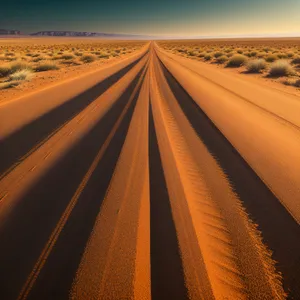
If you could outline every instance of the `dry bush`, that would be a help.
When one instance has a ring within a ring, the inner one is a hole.
[[[288,57],[288,55],[284,53],[281,53],[277,54],[277,55],[279,59],[287,59]]]
[[[8,65],[3,65],[1,66],[0,67],[0,77],[5,77],[9,75],[11,71],[10,68],[10,66]]]
[[[61,59],[68,60],[74,59],[75,58],[74,55],[70,54],[66,54],[68,53],[64,54],[61,56]]]
[[[0,83],[0,90],[11,88],[16,86],[20,84],[20,82],[14,81],[8,81],[10,82],[6,82]]]
[[[35,69],[36,72],[41,72],[51,70],[58,70],[59,68],[57,64],[55,62],[51,61],[45,61],[41,63],[36,66]]]
[[[33,68],[28,64],[24,62],[18,61],[19,62],[8,63],[4,65],[0,66],[0,77],[5,77],[9,75],[18,71],[25,70],[23,69],[27,69],[29,70]]]
[[[28,80],[32,79],[33,75],[33,71],[30,69],[24,69],[19,71],[18,71],[10,75],[9,76],[9,81],[17,81]]]
[[[277,60],[278,58],[279,57],[275,54],[270,54],[264,59],[268,62],[273,62]]]
[[[11,62],[10,67],[11,73],[14,73],[18,71],[26,69],[28,70],[32,69],[32,66],[29,64],[25,62],[19,61],[17,61],[12,63]]]
[[[86,63],[90,63],[96,60],[96,59],[94,55],[87,54],[83,55],[80,59],[82,62]]]
[[[225,55],[221,55],[223,56],[218,56],[220,57],[216,58],[216,62],[219,64],[222,64],[228,61],[228,57]]]
[[[292,60],[292,64],[300,64],[300,56],[296,57]]]
[[[299,87],[300,89],[300,79],[299,79],[295,81],[294,85],[295,87]]]
[[[38,62],[42,60],[45,60],[47,58],[44,56],[40,56],[38,57],[37,57],[31,60],[33,62]]]
[[[246,67],[248,72],[251,73],[258,73],[265,69],[267,65],[265,60],[263,59],[255,59],[257,60],[252,60],[247,62]]]
[[[207,54],[206,52],[202,52],[198,54],[198,57],[202,58],[206,56],[204,55],[208,55]]]
[[[198,54],[194,51],[189,51],[188,54],[190,56],[195,56]]]
[[[212,56],[210,54],[206,54],[204,57],[204,60],[208,61],[211,60]]]
[[[216,52],[214,53],[214,57],[217,58],[223,56],[223,52],[217,51],[219,52]]]
[[[81,52],[77,51],[73,53],[75,54],[74,55],[78,56],[82,56],[84,54]]]
[[[232,56],[229,60],[227,64],[227,67],[239,67],[245,64],[247,60],[247,57],[243,55],[239,54],[235,54],[237,55]]]
[[[285,60],[279,60],[271,64],[269,72],[269,76],[274,77],[288,76],[291,75],[295,74],[295,72],[293,68],[289,62]]]

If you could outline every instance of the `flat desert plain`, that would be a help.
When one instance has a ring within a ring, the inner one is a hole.
[[[2,85],[18,82],[0,91],[0,245],[0,299],[17,299],[83,299],[189,300],[209,299],[300,299],[300,98],[297,83],[299,79],[299,40],[157,41],[158,42],[48,39],[0,40],[1,58],[0,69]],[[55,69],[41,71],[46,64]]]

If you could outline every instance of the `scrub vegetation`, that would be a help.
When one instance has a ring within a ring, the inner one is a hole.
[[[202,61],[211,64],[215,64],[221,67],[234,69],[241,74],[257,74],[262,78],[267,78],[279,81],[285,84],[300,88],[300,39],[285,40],[257,39],[240,40],[236,39],[228,40],[199,40],[187,41],[183,40],[179,41],[164,41],[158,42],[159,46],[171,53],[195,60]]]
[[[50,39],[37,42],[27,41],[19,43],[12,41],[1,41],[0,46],[0,90],[11,88],[18,86],[23,82],[33,79],[39,72],[56,71],[68,71],[68,68],[93,63],[97,61],[105,60],[106,61],[110,59],[134,52],[141,48],[146,42],[132,41],[106,41],[96,40],[94,41],[81,39],[63,42],[63,43],[57,39],[50,40]]]

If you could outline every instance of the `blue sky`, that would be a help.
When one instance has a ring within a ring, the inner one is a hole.
[[[126,33],[152,35],[185,36],[223,36],[274,35],[294,35],[300,32],[300,0],[184,0],[157,0],[147,1],[141,0],[137,1],[111,0],[102,1],[90,0],[81,1],[75,0],[55,0],[51,1],[39,0],[16,0],[2,2],[0,13],[0,28],[11,29],[18,29],[26,33],[43,30],[61,30],[90,31],[114,33]]]

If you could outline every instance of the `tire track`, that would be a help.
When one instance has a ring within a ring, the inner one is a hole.
[[[248,105],[243,100],[239,101],[239,97],[223,90],[214,84],[209,82],[204,82],[201,78],[175,62],[160,54],[160,58],[164,64],[173,75],[181,84],[186,91],[209,117],[243,157],[251,167],[272,191],[299,224],[300,220],[300,178],[298,175],[300,167],[300,152],[296,150],[300,147],[300,138],[299,131],[289,126],[266,114],[252,105]],[[264,93],[258,93],[257,97],[264,97]],[[270,97],[265,100],[269,102],[273,99]],[[247,92],[251,93],[250,88]],[[234,84],[234,81],[229,84]]]
[[[117,119],[123,110],[136,85],[141,73],[139,73],[116,103],[88,134],[84,137],[57,162],[27,193],[19,204],[14,210],[0,232],[0,239],[2,246],[0,252],[1,277],[6,278],[1,283],[0,288],[5,299],[16,299],[18,293],[43,249],[53,229],[60,219],[69,202],[100,148],[109,134]],[[45,293],[49,287],[57,287],[42,299],[52,299],[63,294],[67,297],[77,265],[87,238],[93,224],[93,215],[101,203],[98,197],[94,195],[92,199],[84,197],[79,198],[81,210],[74,208],[75,216],[83,218],[84,223],[77,224],[76,219],[70,223],[74,226],[68,226],[68,235],[64,235],[63,241],[57,240],[60,250],[54,264],[46,264],[50,270],[41,285]],[[116,161],[123,141],[123,136],[126,124],[119,133],[115,135],[112,150],[107,152],[106,160],[102,159],[104,168],[108,168],[107,176],[97,185],[103,193],[109,181],[110,171]],[[65,251],[73,254],[66,260]],[[130,111],[126,116],[127,124],[130,119]],[[10,238],[12,233],[18,233],[13,240]],[[40,299],[40,295],[33,294],[33,298]],[[47,276],[55,280],[48,281]],[[28,288],[33,281],[29,280]],[[35,273],[31,278],[35,281]],[[81,232],[80,237],[75,233]],[[25,255],[26,261],[22,259]],[[60,272],[56,273],[60,267]],[[26,296],[26,292],[21,296]],[[87,213],[86,217],[83,212]]]
[[[145,78],[123,147],[111,181],[91,235],[86,247],[73,287],[71,297],[73,299],[150,299],[150,262],[148,249],[149,245],[149,228],[147,221],[149,214],[149,188],[147,139],[149,94],[149,77],[147,73]]]
[[[40,118],[41,131],[28,143],[29,151],[10,173],[0,181],[0,251],[0,297],[6,300],[18,299],[43,300],[63,299],[84,300],[131,300],[268,299],[298,299],[300,295],[300,226],[255,172],[171,73],[156,53],[153,42],[149,54],[134,62],[126,74],[120,75],[126,68],[108,78],[107,87],[96,86],[75,98],[70,114],[58,106],[59,121],[49,121],[45,115]],[[33,121],[25,131],[29,135],[38,125]],[[93,95],[86,99],[81,95]],[[103,88],[103,95],[97,94]],[[27,143],[20,139],[19,144]]]
[[[264,113],[273,117],[283,123],[289,126],[298,131],[300,131],[300,126],[274,112],[271,111],[258,104],[253,102],[245,97],[244,97],[228,88],[225,86],[215,81],[214,81],[207,77],[198,73],[198,72],[180,62],[175,60],[172,56],[168,56],[171,60],[176,61],[177,64],[179,64],[190,71],[206,81],[211,83],[228,92],[249,104],[249,105],[254,106],[259,109],[263,111]],[[160,51],[162,50],[157,50]]]
[[[152,300],[176,299],[181,300],[188,299],[188,293],[186,288],[178,241],[171,208],[160,155],[158,145],[154,124],[152,109],[151,108],[149,119],[149,154],[150,176],[150,230],[151,236],[150,240],[151,266],[151,288]]]
[[[9,214],[17,204],[24,193],[42,176],[46,173],[49,168],[53,165],[75,144],[107,113],[121,96],[145,63],[147,58],[147,56],[114,85],[99,97],[89,106],[77,116],[73,119],[40,148],[29,156],[26,160],[0,181],[0,195],[4,197],[0,203],[0,227],[9,216]]]
[[[0,180],[10,172],[24,160],[40,147],[65,125],[79,114],[83,110],[92,103],[102,94],[133,68],[140,61],[144,58],[147,53],[141,57],[116,73],[108,77],[93,87],[82,93],[70,100],[55,108],[13,133],[3,140],[0,139],[0,155],[3,159],[0,162]]]
[[[176,98],[183,112],[184,112],[192,126],[213,156],[215,157],[227,176],[235,192],[238,196],[250,217],[258,227],[264,243],[271,250],[273,259],[276,263],[276,269],[283,275],[283,285],[285,290],[291,299],[297,299],[300,295],[300,282],[297,276],[300,268],[300,229],[297,223],[281,203],[268,188],[236,150],[201,109],[162,64],[164,75]]]
[[[278,277],[274,270],[273,263],[269,258],[268,252],[260,241],[259,236],[239,205],[239,200],[231,190],[231,187],[224,174],[195,133],[179,107],[160,70],[156,68],[157,87],[153,87],[157,94],[155,102],[155,120],[157,124],[157,128],[160,132],[159,144],[162,152],[168,187],[174,213],[181,210],[177,205],[181,202],[186,201],[190,215],[186,214],[184,218],[191,218],[197,235],[197,242],[200,248],[208,278],[215,299],[245,299],[249,297],[255,299],[281,299],[285,296]],[[192,262],[187,260],[184,265],[188,286],[192,289],[198,284],[191,281],[193,271],[191,266]],[[202,284],[199,276],[199,282],[203,289],[198,296],[191,294],[192,299],[209,298],[204,292],[210,289]],[[177,231],[180,236],[184,230],[179,219],[175,217]],[[184,257],[189,249],[181,241],[180,246]],[[193,245],[196,241],[188,240],[189,245]],[[211,137],[218,143],[215,135]],[[255,266],[250,262],[256,261]],[[181,98],[182,102],[187,100]]]

